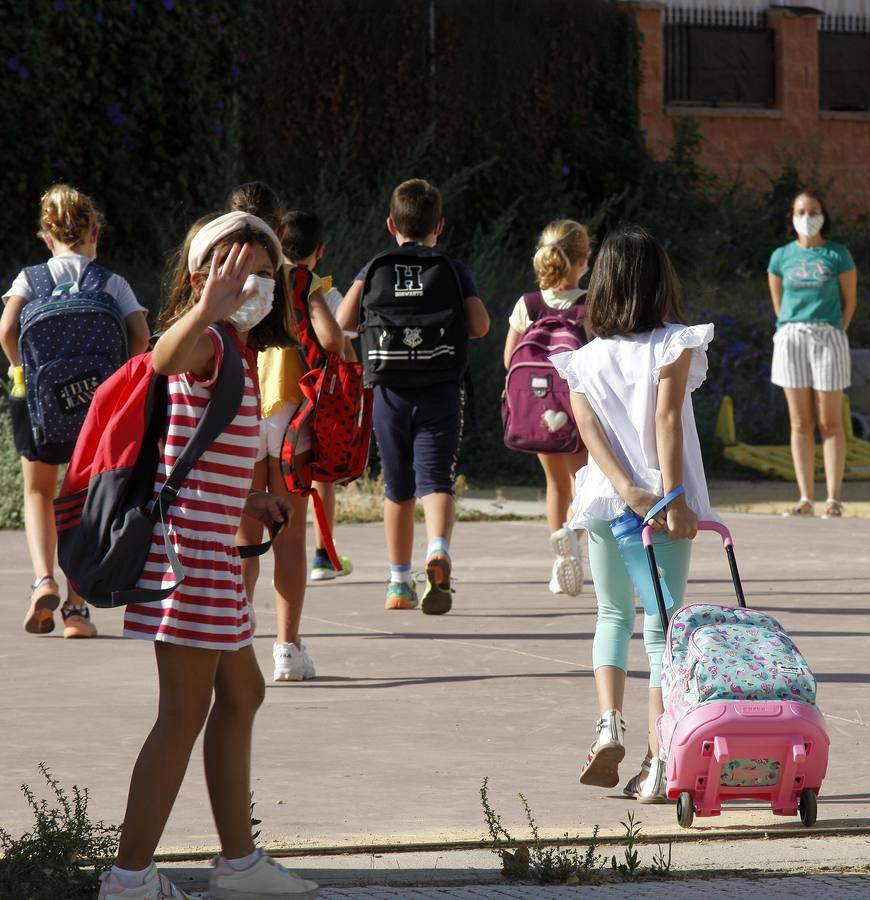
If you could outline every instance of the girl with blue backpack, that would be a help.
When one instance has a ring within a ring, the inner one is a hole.
[[[13,387],[9,401],[15,444],[23,470],[25,530],[35,577],[24,627],[28,633],[47,634],[55,628],[53,613],[60,604],[60,589],[54,575],[57,539],[52,502],[56,496],[58,464],[68,462],[94,389],[130,356],[145,350],[150,333],[145,312],[125,279],[94,263],[104,220],[91,198],[68,185],[56,184],[41,197],[39,235],[52,255],[46,264],[22,269],[3,296],[4,307],[0,324],[0,343],[9,362]],[[61,611],[65,638],[85,638],[97,635],[85,602],[70,585]]]
[[[618,766],[625,755],[623,705],[629,648],[635,618],[634,581],[616,538],[629,513],[652,524],[658,564],[674,604],[681,606],[687,582],[691,547],[699,519],[717,518],[711,510],[690,394],[704,382],[707,369],[706,349],[713,336],[713,325],[687,326],[681,311],[678,278],[662,246],[641,227],[624,227],[608,236],[600,250],[590,280],[586,316],[595,339],[576,352],[553,356],[553,364],[570,387],[573,410],[591,459],[579,473],[571,526],[587,528],[590,565],[599,611],[593,644],[593,667],[600,712],[593,743],[580,774],[581,783],[611,788],[618,784]],[[654,722],[663,711],[661,677],[665,638],[654,606],[644,617],[644,641],[650,665],[648,749],[640,771],[626,786],[623,792],[646,803],[665,800],[664,763],[660,760]],[[650,576],[648,568],[637,581],[641,594]]]
[[[536,453],[546,479],[546,506],[551,545],[556,557],[552,567],[549,589],[554,594],[578,595],[583,590],[583,567],[578,533],[564,525],[571,506],[575,473],[586,464],[587,456],[572,416],[567,395],[546,357],[557,349],[577,349],[585,343],[586,336],[582,325],[585,313],[585,292],[578,286],[587,269],[591,246],[587,229],[578,222],[566,219],[553,221],[544,228],[538,240],[533,264],[540,291],[520,296],[511,314],[504,350],[504,364],[508,372],[505,395],[505,441],[510,448]]]

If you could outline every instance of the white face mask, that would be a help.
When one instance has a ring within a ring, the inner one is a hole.
[[[823,214],[806,214],[793,216],[793,225],[797,233],[802,236],[811,238],[816,236],[820,231],[824,224],[825,219]]]
[[[245,281],[242,292],[245,297],[245,301],[227,320],[240,332],[248,332],[263,320],[270,313],[274,300],[275,280],[252,274]]]

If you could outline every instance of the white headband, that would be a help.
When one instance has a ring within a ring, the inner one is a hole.
[[[248,226],[262,233],[267,239],[275,252],[276,258],[280,261],[282,257],[281,243],[272,228],[260,218],[245,212],[233,211],[222,215],[203,226],[193,238],[188,255],[188,268],[190,273],[200,270],[214,246],[223,238],[245,226]]]

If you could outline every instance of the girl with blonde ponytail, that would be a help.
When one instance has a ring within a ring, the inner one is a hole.
[[[584,301],[585,292],[579,288],[580,280],[587,271],[591,246],[587,229],[575,220],[561,219],[550,223],[541,233],[533,259],[534,270],[540,289],[539,295],[522,295],[511,312],[504,352],[504,366],[510,370],[511,358],[524,334],[541,314],[529,309],[527,298],[537,298],[536,306],[548,316],[571,308]],[[546,478],[546,506],[551,545],[556,555],[549,586],[551,593],[563,593],[574,596],[583,590],[583,571],[578,533],[564,526],[573,496],[574,474],[587,463],[587,452],[583,449],[576,453],[537,453],[538,458]]]
[[[55,628],[53,613],[61,603],[59,586],[54,577],[56,534],[52,502],[57,490],[58,463],[69,459],[45,458],[33,439],[27,404],[22,401],[13,405],[13,432],[23,471],[25,528],[35,579],[30,595],[30,605],[24,623],[25,631],[34,634],[47,634]],[[70,185],[56,184],[48,189],[41,198],[38,235],[52,255],[47,264],[52,286],[73,283],[80,284],[87,269],[94,260],[104,219],[91,198]],[[10,377],[16,379],[24,391],[19,345],[20,318],[26,304],[42,294],[23,269],[2,297],[4,306],[0,320],[0,344],[10,363]],[[107,273],[103,290],[113,298],[125,320],[128,350],[132,356],[145,350],[150,336],[145,312],[125,279],[115,273]],[[68,585],[68,596],[61,609],[65,638],[93,637],[96,633],[84,600]]]

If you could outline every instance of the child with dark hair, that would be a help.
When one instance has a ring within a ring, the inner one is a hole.
[[[261,897],[310,900],[318,895],[317,884],[298,878],[255,846],[250,824],[251,754],[253,722],[265,695],[264,681],[253,648],[249,610],[234,536],[241,520],[250,516],[267,525],[285,520],[290,505],[282,498],[250,490],[259,440],[256,349],[293,342],[279,325],[285,307],[274,278],[282,262],[279,238],[263,220],[239,210],[196,224],[189,235],[160,320],[165,329],[153,349],[154,370],[168,377],[168,413],[155,492],[184,450],[213,393],[224,359],[224,346],[214,326],[221,323],[236,347],[244,372],[244,393],[237,415],[191,469],[163,523],[155,525],[149,555],[137,586],[153,590],[175,580],[172,561],[176,556],[190,576],[162,602],[126,606],[124,636],[153,641],[160,690],[157,719],[138,756],[132,775],[116,863],[102,875],[98,900],[166,900],[188,896],[157,870],[153,856],[180,789],[197,738],[204,730],[203,751],[206,780],[221,848],[210,875],[209,897],[233,900]]]
[[[298,381],[306,372],[302,349],[297,345],[290,348],[274,346],[266,348],[258,355],[258,369],[261,397],[260,443],[254,469],[254,487],[282,496],[291,509],[290,521],[272,544],[275,560],[274,585],[277,631],[273,651],[273,681],[296,682],[313,679],[316,674],[315,666],[300,636],[301,618],[304,603],[307,571],[306,544],[308,497],[302,494],[288,492],[281,468],[281,447],[289,424],[303,399]],[[250,182],[233,189],[227,200],[227,205],[262,217],[275,228],[282,245],[279,278],[286,285],[288,272],[297,261],[287,256],[285,243],[289,231],[284,206],[272,188],[261,182]],[[307,312],[316,337],[325,350],[340,352],[344,338],[317,284],[312,282],[307,300]],[[242,544],[258,544],[262,539],[262,525],[248,518],[241,523],[240,540]],[[249,598],[253,595],[260,568],[258,557],[243,560],[244,579]],[[303,428],[296,438],[297,459],[304,461],[310,449],[310,432]],[[287,316],[293,315],[288,296],[284,311]],[[294,333],[299,323],[291,322],[288,326]]]
[[[323,257],[325,249],[323,224],[319,216],[312,211],[296,209],[288,212],[284,217],[283,245],[285,256],[292,266],[299,266],[309,269],[312,274],[311,293],[322,295],[330,313],[334,315],[343,297],[333,285],[332,276],[319,276],[314,270]],[[339,554],[341,568],[336,570],[327,556],[324,537],[315,518],[315,551],[312,559],[310,576],[312,581],[323,581],[350,574],[353,568],[352,562],[347,556]],[[322,501],[330,530],[334,534],[336,502],[336,489],[334,483],[314,482],[313,486]],[[344,332],[342,355],[347,361],[356,359],[350,339],[356,334]]]
[[[593,668],[600,710],[596,738],[579,775],[582,783],[613,788],[618,782],[618,765],[625,755],[622,712],[629,648],[635,617],[634,588],[609,524],[629,508],[643,519],[665,495],[682,485],[686,491],[652,519],[658,562],[675,604],[682,604],[688,575],[691,540],[696,534],[698,518],[712,517],[690,394],[705,381],[707,366],[706,349],[713,336],[713,325],[684,325],[678,279],[661,244],[640,227],[625,227],[610,235],[601,246],[591,277],[587,300],[587,324],[596,338],[579,350],[551,357],[553,364],[571,388],[572,407],[591,460],[577,475],[571,527],[587,529],[589,561],[599,609],[593,646]],[[650,664],[648,749],[639,774],[627,783],[625,793],[646,803],[665,800],[664,762],[660,758],[654,723],[663,710],[660,682],[665,639],[658,616],[644,615],[644,639]]]
[[[360,330],[366,384],[374,386],[374,431],[380,454],[385,484],[384,521],[390,573],[385,605],[387,609],[413,609],[419,605],[411,570],[416,497],[422,498],[427,532],[426,585],[421,603],[424,614],[445,614],[452,606],[450,542],[453,530],[455,477],[462,426],[462,386],[467,364],[467,340],[485,336],[491,323],[468,267],[434,249],[444,229],[440,191],[425,180],[413,179],[399,184],[392,194],[386,228],[400,246],[375,258],[357,276],[336,313],[342,328]]]

